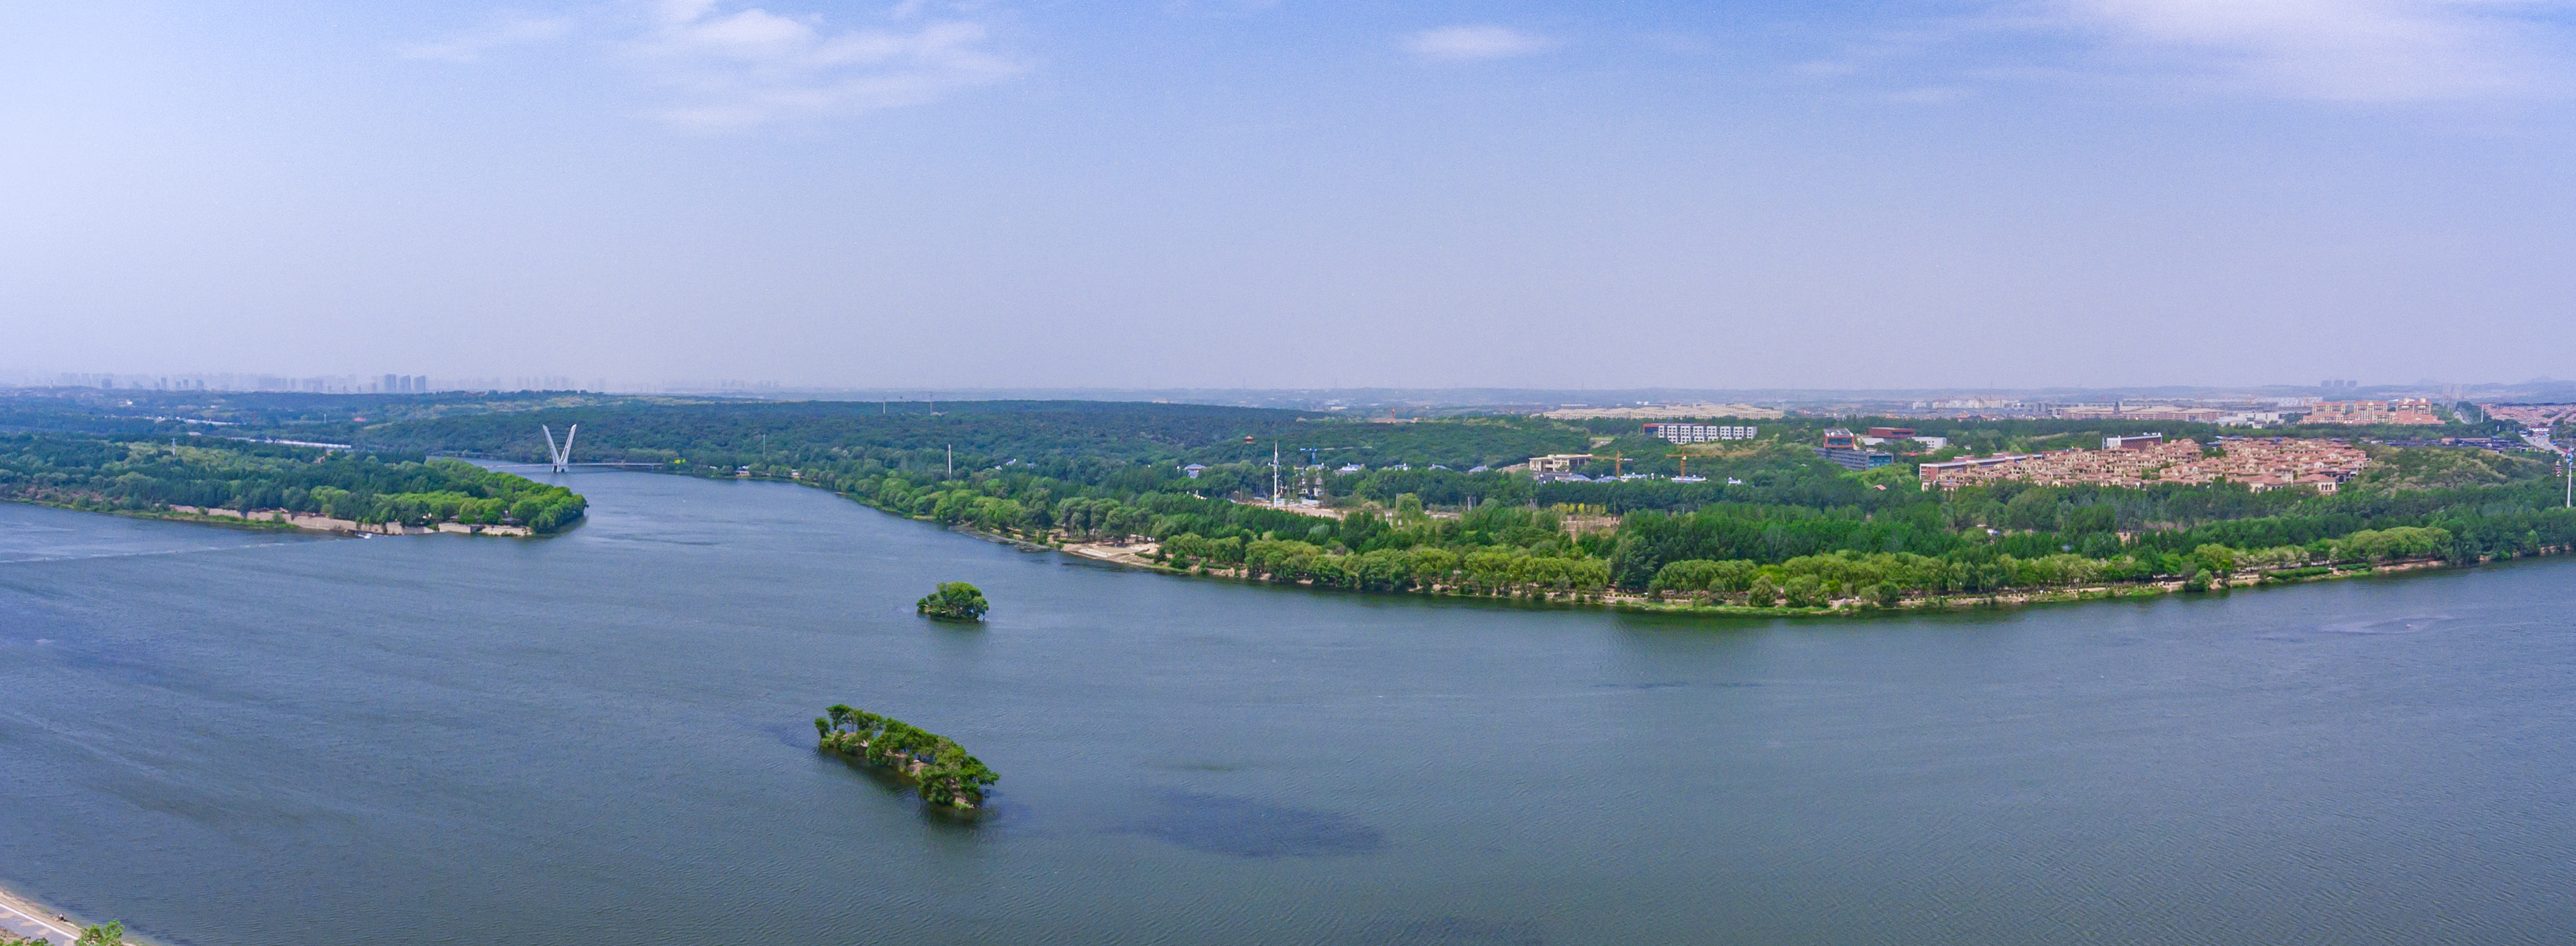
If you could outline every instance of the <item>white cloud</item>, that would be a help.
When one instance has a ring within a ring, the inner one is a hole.
[[[718,10],[716,0],[666,0],[658,6],[649,29],[629,48],[680,101],[652,112],[658,119],[690,130],[717,131],[836,116],[931,102],[961,89],[1000,82],[1026,69],[1024,65],[990,50],[989,29],[978,23],[956,20],[932,22],[907,30],[859,29],[827,34],[817,17],[788,17],[753,8],[728,13]]]
[[[396,54],[404,59],[468,62],[479,59],[483,53],[499,47],[545,41],[564,35],[574,27],[574,21],[563,17],[535,17],[503,13],[485,26],[440,40],[397,47]]]
[[[1456,61],[1498,59],[1539,53],[1552,48],[1557,44],[1551,39],[1495,25],[1461,25],[1436,28],[1417,33],[1407,39],[1404,45],[1410,52],[1432,59]]]
[[[2056,0],[2055,21],[2108,39],[2116,51],[2181,56],[2171,67],[2265,92],[2293,97],[2358,101],[2415,101],[2527,94],[2558,85],[2566,71],[2564,57],[2546,50],[2563,47],[2564,37],[2532,15],[2566,9],[2567,4],[2497,0]]]

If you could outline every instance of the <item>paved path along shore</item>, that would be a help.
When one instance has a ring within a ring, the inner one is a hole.
[[[0,891],[0,930],[20,936],[47,939],[60,946],[70,946],[77,938],[77,926],[39,905],[5,891]]]

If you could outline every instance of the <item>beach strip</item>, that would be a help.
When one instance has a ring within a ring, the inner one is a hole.
[[[59,918],[64,915],[0,888],[0,930],[21,936],[49,939],[58,946],[69,946],[78,939],[78,924]]]

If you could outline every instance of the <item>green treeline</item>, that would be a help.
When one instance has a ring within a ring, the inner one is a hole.
[[[810,469],[804,475],[891,511],[998,532],[1088,540],[1151,537],[1173,565],[1338,588],[1584,596],[1614,590],[1696,596],[1752,605],[1812,606],[1835,600],[1892,603],[1900,598],[2157,580],[2207,583],[2329,563],[2428,558],[2455,561],[2530,554],[2576,544],[2576,514],[2559,507],[2553,485],[2535,477],[2495,486],[2407,490],[2367,476],[2337,496],[2288,489],[2256,494],[2241,486],[2047,487],[2008,482],[1945,493],[1875,488],[1871,473],[1824,483],[1812,469],[1787,468],[1733,490],[1746,497],[1679,511],[1636,509],[1608,528],[1569,534],[1565,518],[1577,504],[1513,505],[1488,497],[1460,516],[1430,517],[1414,493],[1334,520],[1180,493],[1208,479],[1089,486],[1027,473],[985,470],[947,480],[882,474],[844,482]],[[1361,477],[1349,495],[1371,497],[1404,485],[1441,482],[1535,502],[1526,478],[1388,471]],[[1584,499],[1650,484],[1575,484]]]
[[[1634,421],[1555,422],[1539,418],[1467,418],[1380,425],[1309,412],[1185,405],[1066,402],[847,403],[658,403],[549,399],[478,411],[433,404],[395,418],[298,428],[294,435],[392,448],[459,450],[524,460],[543,456],[536,424],[583,425],[583,459],[650,462],[677,474],[790,480],[830,489],[891,512],[1042,541],[1155,540],[1173,568],[1338,588],[1552,596],[1663,595],[1751,605],[1893,600],[2146,580],[2206,585],[2377,560],[2473,561],[2576,546],[2546,462],[2485,451],[2373,447],[2374,464],[2339,494],[2159,483],[2142,489],[1997,483],[1945,493],[1919,490],[1907,462],[1857,475],[1819,459],[1806,446],[1824,426],[1864,427],[1868,419],[1759,420],[1760,439],[1689,447],[1689,471],[1705,481],[1539,482],[1525,476],[1473,471],[1551,452],[1589,452],[1633,471],[1677,473],[1680,449],[1640,434]],[[2102,435],[2153,430],[2208,439],[2217,429],[2061,420],[1893,421],[1983,451],[2093,446]],[[1278,442],[1291,495],[1317,496],[1341,518],[1304,515],[1256,504],[1271,489],[1271,443]]]
[[[1504,417],[1417,424],[1381,424],[1351,421],[1315,412],[1196,405],[1074,401],[941,401],[934,415],[923,402],[755,402],[620,405],[447,416],[380,423],[317,426],[302,434],[387,449],[454,452],[533,462],[545,457],[539,424],[561,431],[578,422],[585,432],[582,460],[667,463],[701,472],[733,473],[737,467],[799,467],[848,460],[872,460],[897,469],[944,469],[952,447],[961,466],[976,468],[1012,463],[1070,469],[1105,465],[1268,462],[1276,442],[1286,462],[1467,467],[1515,463],[1531,455],[1582,450],[1588,440],[1584,430],[1544,419]]]
[[[791,404],[682,406],[635,413],[607,409],[443,418],[385,427],[446,446],[458,430],[486,431],[501,448],[538,418],[581,423],[604,457],[651,458],[678,473],[787,479],[824,487],[899,514],[1042,540],[1155,539],[1172,567],[1336,588],[1587,597],[1619,593],[1681,596],[1751,605],[1893,600],[2151,580],[2206,584],[2339,562],[2412,558],[2471,561],[2576,545],[2542,462],[2479,451],[2376,448],[2373,468],[2338,494],[2163,483],[2141,489],[2000,484],[1925,493],[1902,465],[1854,475],[1806,450],[1811,428],[1856,422],[1813,419],[1761,423],[1763,440],[1716,445],[1690,459],[1699,481],[1553,482],[1467,469],[1554,451],[1621,455],[1631,470],[1671,463],[1672,446],[1636,435],[1634,422],[1568,424],[1523,417],[1374,425],[1288,411],[1082,402],[967,402],[943,407]],[[1983,428],[1925,421],[1911,425],[2015,450],[2084,445],[2126,429],[2085,421],[1979,421]],[[1282,442],[1286,484],[1348,512],[1340,519],[1303,515],[1248,502],[1270,490],[1270,440]],[[1181,465],[1206,465],[1194,480]]]
[[[987,790],[999,776],[949,738],[924,731],[901,721],[836,704],[814,720],[821,749],[870,764],[893,768],[916,781],[918,794],[925,802],[960,809],[974,809],[982,804]]]
[[[586,500],[569,490],[447,459],[426,459],[210,439],[181,443],[76,435],[0,435],[0,498],[106,511],[151,512],[178,505],[238,510],[279,509],[371,524],[391,522],[417,526],[446,522],[525,525],[542,534],[559,530],[582,517]]]
[[[2215,582],[2237,575],[2331,563],[2426,558],[2460,561],[2527,554],[2576,544],[2576,513],[2556,507],[2547,482],[2440,490],[2354,490],[2332,497],[2292,489],[2256,494],[2238,486],[2044,487],[2005,483],[1945,494],[1860,488],[1853,503],[1810,507],[1787,501],[1715,502],[1686,512],[1632,511],[1610,528],[1568,534],[1564,506],[1509,506],[1487,499],[1461,516],[1431,517],[1413,494],[1398,494],[1388,508],[1355,510],[1339,521],[1173,492],[1110,490],[1020,473],[982,471],[950,480],[914,481],[892,474],[836,484],[852,495],[891,511],[998,532],[1088,540],[1151,537],[1171,564],[1337,588],[1583,596],[1614,590],[1695,595],[1755,605],[1811,606],[1842,599],[1870,601],[2155,580]],[[1176,491],[1189,481],[1154,483]]]

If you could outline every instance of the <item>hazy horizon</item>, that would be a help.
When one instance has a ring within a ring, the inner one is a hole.
[[[375,386],[376,377],[288,378],[236,374],[212,376],[199,388],[186,377],[68,375],[54,383],[14,383],[0,375],[0,391],[134,393],[161,395],[152,401],[178,403],[191,393],[334,396],[496,395],[503,397],[568,394],[611,399],[654,396],[782,401],[1119,401],[1319,409],[1478,411],[1583,406],[1734,404],[1808,409],[1870,406],[1964,408],[1952,400],[2004,398],[2040,406],[2117,401],[2219,404],[2297,398],[2325,400],[2429,396],[2439,402],[2544,403],[2576,401],[2576,381],[2537,378],[2518,382],[2419,382],[2321,387],[2313,384],[2072,386],[2019,388],[1567,388],[1457,386],[1436,388],[1343,387],[1339,388],[1180,387],[1162,388],[987,386],[798,387],[779,385],[609,385],[470,383],[476,379],[415,378],[394,389]],[[349,387],[314,386],[315,381],[355,382]]]
[[[17,135],[0,164],[12,215],[0,228],[1,371],[617,379],[744,379],[807,388],[2017,389],[2567,376],[2576,187],[2564,175],[2575,64],[2568,3],[2005,0],[1920,5],[1439,3],[1359,9],[1267,0],[1180,0],[1125,6],[793,0],[380,5],[363,14],[305,1],[208,7],[113,1],[20,11],[0,43],[1,112]]]

